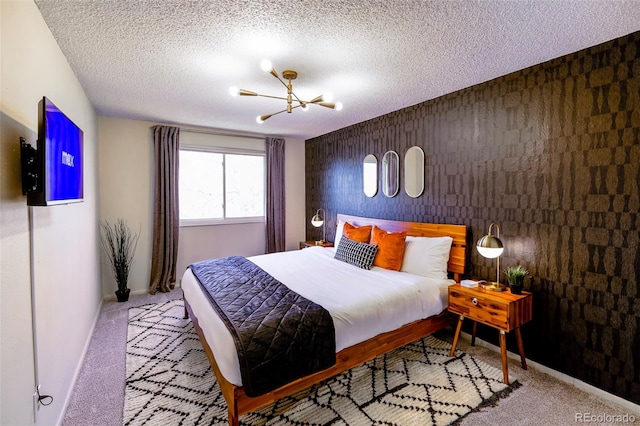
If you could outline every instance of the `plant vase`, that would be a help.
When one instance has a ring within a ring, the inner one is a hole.
[[[516,277],[509,280],[508,280],[511,292],[511,293],[516,294],[521,294],[522,292],[524,280],[524,276],[520,277]]]
[[[516,294],[521,294],[525,277],[530,273],[525,269],[519,265],[518,266],[506,268],[504,272],[507,277],[511,293]]]
[[[128,288],[123,289],[125,290],[116,290],[115,293],[117,297],[117,301],[120,302],[124,302],[128,301],[130,292],[130,289]]]
[[[113,226],[106,221],[100,221],[100,231],[101,243],[113,272],[117,285],[117,289],[115,292],[118,302],[124,302],[128,301],[130,290],[127,285],[131,268],[134,261],[134,256],[139,236],[139,233],[133,233],[123,219],[117,219]]]

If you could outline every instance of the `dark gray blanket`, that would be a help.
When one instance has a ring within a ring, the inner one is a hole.
[[[297,379],[327,368],[335,364],[335,331],[332,319],[328,311],[294,292],[252,262],[242,257],[235,256],[195,263],[189,266],[207,294],[212,305],[227,326],[234,339],[240,363],[240,369],[245,393],[251,397],[259,396]]]

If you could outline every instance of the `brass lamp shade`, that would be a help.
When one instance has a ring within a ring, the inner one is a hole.
[[[314,215],[311,222],[314,227],[318,227],[322,226],[324,222],[322,217],[321,217],[317,214],[315,215]]]
[[[478,252],[485,258],[495,258],[499,257],[502,253],[504,249],[503,245],[500,239],[491,235],[485,235],[478,240],[477,245]]]

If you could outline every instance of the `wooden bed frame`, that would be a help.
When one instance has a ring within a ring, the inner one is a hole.
[[[366,341],[344,349],[336,354],[336,364],[327,369],[299,379],[266,394],[256,397],[247,397],[242,388],[228,382],[219,370],[212,351],[194,314],[191,307],[185,297],[185,318],[190,317],[213,369],[227,403],[229,425],[238,426],[240,416],[300,391],[381,355],[417,340],[456,322],[458,317],[445,310],[437,315],[405,325],[396,330],[378,335]],[[375,225],[389,232],[407,231],[407,235],[432,237],[451,236],[453,241],[448,264],[448,269],[453,275],[456,282],[460,282],[460,275],[464,273],[466,245],[466,225],[433,224],[375,219],[339,214],[338,219],[357,226]]]

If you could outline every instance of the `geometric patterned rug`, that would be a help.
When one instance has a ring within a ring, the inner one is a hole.
[[[515,379],[509,387],[502,382],[502,371],[477,360],[463,352],[457,352],[455,357],[449,358],[450,344],[429,336],[345,372],[324,382],[240,418],[241,425],[337,425],[352,426],[381,424],[402,426],[445,425],[456,424],[470,412],[491,406],[520,386]],[[145,305],[130,309],[127,342],[125,399],[123,420],[125,425],[227,425],[226,404],[196,333],[189,320],[183,319],[184,308],[182,300],[173,300],[165,303]]]

